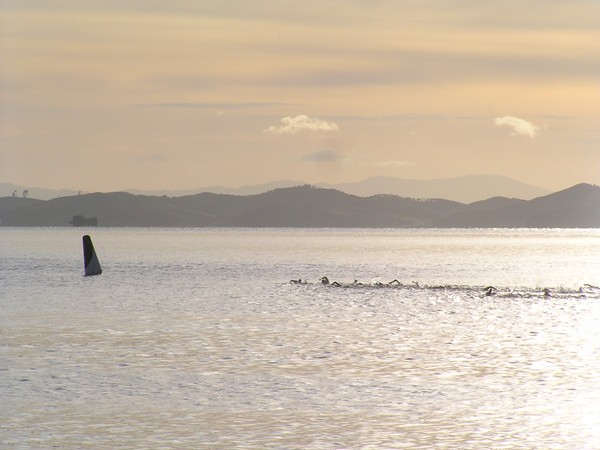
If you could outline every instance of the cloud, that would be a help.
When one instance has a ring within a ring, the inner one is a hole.
[[[538,133],[539,127],[530,122],[520,118],[512,116],[504,116],[502,117],[498,117],[494,119],[495,125],[499,127],[505,126],[511,128],[511,135],[515,136],[519,135],[526,136],[534,140]]]
[[[308,154],[301,158],[305,161],[328,162],[335,162],[340,161],[345,159],[345,156],[331,150],[321,150]]]
[[[276,134],[295,134],[301,131],[306,130],[316,132],[320,131],[324,132],[339,131],[339,128],[337,124],[333,122],[328,122],[318,118],[312,118],[306,115],[299,115],[295,117],[290,117],[288,116],[281,119],[281,126],[272,126],[264,130],[265,133]]]

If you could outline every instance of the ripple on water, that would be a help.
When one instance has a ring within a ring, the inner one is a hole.
[[[18,273],[21,269],[1,274],[4,290],[0,354],[0,419],[4,445],[9,448],[464,448],[598,448],[600,443],[600,377],[597,370],[600,359],[600,300],[597,289],[550,285],[550,297],[539,286],[499,285],[493,296],[487,296],[479,273],[466,286],[446,283],[462,272],[441,272],[436,244],[448,238],[453,260],[461,260],[456,248],[465,246],[468,258],[475,258],[475,247],[461,235],[456,239],[438,230],[421,245],[411,237],[381,234],[357,243],[361,254],[344,251],[347,235],[337,243],[337,252],[327,250],[327,235],[310,234],[309,242],[301,245],[297,230],[291,239],[277,235],[272,250],[260,232],[253,232],[246,253],[236,253],[224,235],[212,230],[208,244],[199,232],[150,232],[152,239],[161,238],[151,253],[143,253],[151,240],[137,241],[137,233],[115,231],[116,248],[108,248],[112,234],[106,230],[104,245],[105,273],[96,279],[70,278],[70,261],[52,267],[50,254],[35,262],[45,270],[38,280]],[[406,274],[404,285],[334,287],[317,284],[288,284],[291,276],[316,279],[323,273],[342,273],[366,280],[389,269],[376,282]],[[498,259],[518,243],[518,261],[527,256],[521,236],[508,247],[493,236]],[[417,265],[413,269],[398,262],[398,249]],[[513,279],[520,279],[508,258],[500,261]],[[493,275],[490,257],[482,255],[484,276]],[[27,263],[8,257],[2,263],[22,267]],[[470,259],[465,267],[477,266],[478,260]],[[573,254],[586,250],[579,244]]]

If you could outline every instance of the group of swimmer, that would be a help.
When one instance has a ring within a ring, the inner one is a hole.
[[[336,281],[330,282],[330,281],[326,276],[319,279],[320,283],[324,285],[330,285],[338,287],[344,286],[342,284]],[[393,280],[387,283],[383,283],[378,281],[371,283],[371,285],[380,286],[390,285],[389,286],[396,284],[399,285],[402,284],[396,279]],[[350,284],[350,286],[360,286],[365,285],[362,283],[355,279],[353,283]]]
[[[355,279],[352,283],[347,284],[343,284],[337,281],[330,281],[327,276],[324,276],[319,279],[319,283],[323,285],[339,287],[365,286],[365,284]],[[395,286],[393,285],[404,286],[397,278],[387,283],[377,281],[367,284],[367,286],[376,286],[380,287],[389,286]],[[491,296],[495,294],[497,290],[497,288],[493,286],[489,286],[484,288],[485,296]],[[291,279],[290,282],[292,284],[309,284],[308,280],[303,280],[300,278],[298,279]],[[419,288],[420,287],[419,283],[415,281],[412,286]],[[544,291],[547,297],[549,295],[549,290],[545,289]]]
[[[335,281],[332,282],[325,276],[319,279],[320,284],[333,286],[337,287],[348,286],[363,286],[364,284],[355,279],[353,283],[347,284],[345,285],[339,282]],[[388,283],[384,283],[378,282],[372,283],[369,285],[381,286],[398,284],[399,285],[401,284],[396,278]],[[293,279],[289,281],[292,284],[309,284],[308,280],[297,279]]]
[[[324,276],[319,279],[319,283],[323,285],[337,287],[353,287],[362,286],[385,287],[390,287],[395,285],[399,287],[412,287],[421,288],[418,282],[414,282],[408,285],[403,285],[399,280],[395,279],[387,283],[377,281],[365,284],[355,279],[352,283],[348,283],[344,284],[337,281],[330,281],[327,276]],[[492,285],[482,288],[484,296],[494,296],[499,291],[496,287]],[[580,294],[584,292],[584,287],[588,290],[595,291],[600,290],[600,287],[588,284],[586,284],[579,289]],[[300,279],[302,278],[289,280],[291,284],[310,284],[308,280]],[[547,298],[552,297],[551,289],[545,288],[541,290],[543,297]],[[452,288],[453,286],[424,286],[424,288],[435,289],[444,289]],[[454,286],[456,288],[460,288],[460,286]]]
[[[489,286],[484,289],[485,295],[486,296],[492,296],[496,294],[497,290],[497,288],[493,286]],[[551,294],[549,288],[545,288],[542,290],[544,297],[551,297]]]

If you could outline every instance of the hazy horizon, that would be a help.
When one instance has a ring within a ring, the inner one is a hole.
[[[453,178],[440,178],[423,180],[382,176],[376,176],[350,182],[332,183],[324,182],[308,183],[302,180],[274,180],[263,183],[234,186],[216,185],[184,189],[174,189],[164,188],[148,189],[128,188],[115,191],[92,191],[78,190],[66,187],[55,189],[42,186],[25,186],[21,184],[0,181],[0,197],[13,195],[22,196],[22,191],[27,190],[27,195],[32,198],[45,199],[56,198],[51,193],[62,195],[85,194],[97,192],[126,192],[145,195],[188,195],[194,193],[209,192],[238,195],[252,195],[279,188],[296,187],[307,185],[329,189],[339,190],[352,195],[365,196],[384,194],[421,198],[443,198],[467,203],[492,197],[501,196],[512,198],[529,199],[554,192],[539,186],[525,183],[507,177],[483,174],[472,174]],[[573,186],[566,186],[558,190],[571,188]]]
[[[554,192],[582,182],[600,184],[600,4],[583,0],[523,3],[514,1],[343,1],[291,3],[272,0],[187,2],[150,0],[139,4],[94,0],[83,3],[66,0],[51,2],[6,0],[0,7],[0,181],[43,188],[94,191],[189,189],[210,186],[239,187],[289,179],[312,183],[349,183],[376,176],[427,180],[477,174],[501,175]]]
[[[308,185],[327,188],[331,188],[345,192],[349,190],[339,186],[354,185],[361,185],[373,178],[382,177],[396,180],[400,182],[432,183],[457,180],[463,178],[486,176],[506,178],[516,184],[520,184],[545,191],[535,195],[544,195],[568,189],[579,184],[586,184],[599,185],[600,182],[585,180],[559,186],[554,188],[508,177],[501,175],[479,174],[466,174],[453,177],[442,177],[418,179],[414,178],[401,178],[392,176],[380,175],[353,180],[335,182],[319,181],[308,182],[303,180],[283,179],[268,180],[263,182],[230,184],[218,183],[176,188],[158,186],[147,188],[141,188],[133,186],[104,189],[80,189],[68,186],[50,187],[39,185],[28,185],[8,180],[0,180],[0,184],[15,186],[17,196],[21,198],[23,189],[27,189],[29,197],[46,199],[53,198],[46,195],[39,196],[38,189],[47,192],[54,191],[87,194],[91,193],[128,192],[136,194],[161,195],[166,193],[170,195],[180,193],[221,191],[235,195],[248,195],[247,191],[253,192],[259,188],[272,185],[268,190],[286,186],[279,186],[291,183],[289,187]],[[529,199],[534,197],[532,195],[517,195],[516,198]],[[348,192],[360,196],[377,195]],[[10,196],[13,191],[5,191],[4,196]],[[487,199],[486,194],[476,198]],[[382,191],[377,194],[388,194],[388,191]],[[490,189],[494,190],[496,186],[490,185]],[[497,196],[507,196],[499,192]],[[450,199],[455,199],[454,196],[446,196]],[[258,189],[261,193],[267,191]],[[237,194],[229,191],[239,191]],[[436,198],[441,196],[436,194]]]

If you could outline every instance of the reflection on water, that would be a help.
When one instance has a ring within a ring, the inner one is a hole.
[[[28,278],[20,268],[32,261],[43,266],[47,256],[20,258],[16,249],[3,259],[5,289],[2,299],[0,362],[0,432],[5,448],[467,448],[576,448],[600,448],[600,298],[593,286],[567,287],[552,284],[550,297],[539,287],[499,286],[495,295],[485,296],[485,284],[464,286],[456,271],[436,275],[443,280],[454,279],[458,284],[438,284],[422,278],[417,286],[410,278],[393,287],[370,286],[336,287],[320,285],[314,275],[311,284],[290,284],[287,280],[322,269],[326,262],[317,267],[296,237],[296,256],[272,252],[252,266],[246,263],[252,256],[181,255],[180,250],[152,255],[143,252],[120,259],[119,263],[102,260],[105,273],[92,279],[69,275],[70,264],[59,264],[41,279]],[[338,260],[327,268],[327,273],[375,273],[381,262],[364,254],[361,268]],[[133,242],[123,248],[142,248],[141,242]],[[120,250],[105,248],[104,255],[118,254]],[[94,240],[101,259],[103,247]],[[113,231],[118,242],[124,232]],[[253,253],[253,242],[244,241]],[[132,270],[136,265],[145,277]]]

